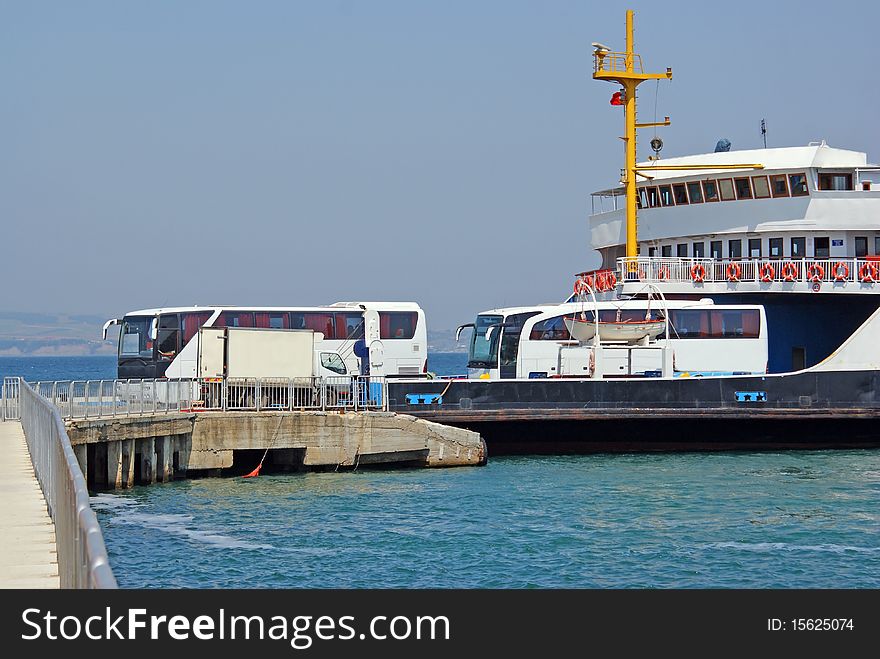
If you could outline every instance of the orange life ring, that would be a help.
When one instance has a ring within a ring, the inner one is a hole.
[[[775,274],[775,270],[771,263],[764,263],[760,269],[760,277],[762,282],[766,282],[768,283],[773,281]]]
[[[584,279],[585,282],[587,286],[592,290],[595,286],[593,275],[587,275]]]
[[[604,272],[599,272],[595,275],[596,289],[598,291],[604,291],[606,288],[606,280]]]
[[[692,279],[695,283],[701,283],[704,281],[706,273],[705,268],[701,263],[695,263],[691,268],[690,272]]]
[[[587,292],[586,286],[586,282],[581,278],[577,278],[574,284],[573,290],[574,294],[579,295]]]
[[[810,280],[814,282],[819,282],[824,279],[825,273],[823,266],[817,263],[813,263],[808,267],[807,275]]]
[[[874,283],[878,277],[878,268],[876,264],[872,262],[866,262],[861,267],[859,271],[859,278],[864,283]]]
[[[838,282],[847,280],[849,275],[849,269],[846,263],[842,262],[837,262],[834,266],[832,271],[834,275],[834,280]]]
[[[798,273],[797,267],[792,262],[787,262],[782,265],[781,274],[784,281],[789,282],[793,282],[796,280]]]
[[[611,290],[615,288],[617,283],[616,274],[615,276],[614,272],[609,271],[606,275],[606,285],[608,286],[608,290]]]
[[[726,269],[726,273],[728,281],[732,281],[736,282],[740,281],[742,273],[741,268],[739,264],[735,262],[730,262]]]
[[[668,266],[661,265],[658,271],[658,278],[662,281],[668,280],[670,277],[670,271]]]

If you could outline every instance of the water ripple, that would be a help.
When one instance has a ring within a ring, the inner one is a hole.
[[[264,587],[545,588],[554,587],[643,588],[880,587],[880,526],[878,522],[880,450],[819,452],[509,457],[493,459],[486,468],[303,473],[246,479],[205,479],[145,487],[93,497],[118,580],[125,587]]]

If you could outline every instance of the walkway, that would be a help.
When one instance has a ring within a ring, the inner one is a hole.
[[[49,516],[46,503],[34,472],[21,424],[17,421],[0,422],[0,507],[0,588],[60,588],[57,560],[54,524]]]

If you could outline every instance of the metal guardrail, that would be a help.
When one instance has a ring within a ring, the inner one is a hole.
[[[734,259],[648,257],[624,258],[618,259],[618,278],[621,282],[636,281],[664,283],[731,283],[746,282],[759,283],[826,282],[842,284],[853,283],[869,285],[880,282],[880,265],[877,261],[856,258],[804,259],[766,259],[758,258]]]
[[[280,411],[333,410],[350,411],[387,410],[386,379],[380,376],[277,378],[177,379],[88,380],[36,382],[29,386],[58,409],[63,419],[80,419],[135,416],[200,411]],[[8,418],[18,418],[19,395],[13,381],[4,390],[3,409]]]
[[[58,409],[53,406],[31,386],[19,380],[14,388],[7,378],[4,382],[4,416],[9,409],[6,404],[14,401],[16,410],[19,414],[36,475],[46,500],[49,513],[54,522],[60,582],[62,588],[89,588],[114,589],[118,587],[110,565],[102,533],[95,514],[90,505],[86,481],[75,456]]]

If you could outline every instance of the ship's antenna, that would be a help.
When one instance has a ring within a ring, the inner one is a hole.
[[[761,123],[761,131],[763,139],[763,143],[765,150],[767,147],[767,138],[766,136],[767,132],[765,119],[762,118]]]

